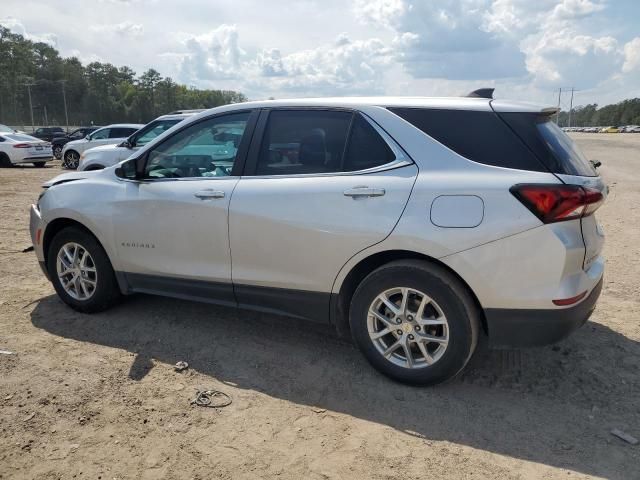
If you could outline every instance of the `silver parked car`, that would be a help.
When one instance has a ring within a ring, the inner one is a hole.
[[[559,340],[586,322],[600,294],[604,264],[602,256],[603,235],[593,213],[605,200],[606,186],[572,141],[550,120],[556,109],[494,99],[486,89],[462,98],[346,98],[252,102],[215,108],[191,117],[146,144],[133,157],[103,171],[66,173],[50,181],[31,212],[31,232],[38,260],[63,301],[81,312],[96,312],[108,308],[124,295],[141,292],[267,311],[332,324],[342,334],[350,333],[368,361],[385,375],[410,384],[434,384],[455,376],[469,362],[481,334],[497,345],[541,345]]]

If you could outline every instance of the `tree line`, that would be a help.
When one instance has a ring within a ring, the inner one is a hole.
[[[68,121],[68,125],[104,125],[117,122],[146,123],[157,116],[179,109],[210,108],[224,104],[247,101],[242,93],[224,90],[202,90],[180,85],[151,68],[139,75],[127,66],[117,67],[109,63],[93,62],[84,66],[77,57],[62,58],[55,48],[45,43],[31,41],[0,25],[0,123],[14,125],[32,125],[31,116],[33,111],[33,124],[65,125]]]
[[[593,126],[613,126],[640,125],[640,98],[634,98],[598,108],[598,104],[590,104],[583,106],[574,107],[571,111],[571,126],[578,126],[582,127]],[[559,115],[558,122],[559,126],[569,126],[569,111],[561,111]]]

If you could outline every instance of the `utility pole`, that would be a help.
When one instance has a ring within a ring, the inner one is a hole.
[[[33,110],[32,99],[30,89],[31,86],[35,84],[31,83],[25,83],[26,86],[28,91],[29,104],[30,108],[30,116],[31,120],[32,132],[34,131],[34,123]]]
[[[44,110],[44,118],[45,126],[48,126],[48,121],[47,110],[46,103],[43,108]]]
[[[571,89],[571,96],[569,113],[568,120],[568,127],[571,127],[572,107],[573,103],[574,90],[575,90],[573,86]]]
[[[60,82],[62,86],[62,90],[64,106],[65,118],[66,124],[66,128],[67,134],[69,131],[69,123],[67,105],[65,87],[66,80],[60,80]]]
[[[561,100],[562,89],[560,86],[558,96],[558,101],[556,117],[556,124],[559,124],[559,116],[560,112]]]

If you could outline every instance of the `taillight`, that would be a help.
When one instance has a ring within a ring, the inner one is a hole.
[[[13,145],[13,148],[29,148],[33,145],[26,143],[18,143]]]
[[[604,198],[601,192],[595,189],[575,185],[555,184],[551,185],[545,184],[519,184],[511,187],[510,191],[517,198],[535,215],[545,224],[579,218],[592,214],[602,205]]]

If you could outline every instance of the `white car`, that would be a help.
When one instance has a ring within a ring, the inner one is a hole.
[[[539,345],[556,342],[584,324],[593,310],[602,288],[604,236],[594,214],[607,196],[606,184],[574,143],[552,120],[558,109],[491,98],[487,88],[463,98],[346,98],[263,101],[221,106],[191,117],[153,140],[126,161],[100,171],[66,173],[50,181],[31,211],[30,230],[36,256],[61,299],[77,311],[97,312],[114,305],[123,295],[141,292],[265,311],[326,323],[351,336],[371,365],[394,379],[415,384],[435,384],[455,376],[468,362],[481,336],[498,345]]]
[[[154,120],[136,132],[124,141],[118,144],[104,145],[86,150],[80,157],[80,161],[78,167],[78,171],[91,170],[98,170],[115,164],[127,158],[140,148],[159,135],[163,133],[186,118],[202,110],[197,110],[192,112],[187,113],[163,115]]]
[[[0,135],[0,167],[9,167],[18,164],[31,163],[37,167],[44,167],[46,162],[52,160],[52,153],[51,144],[40,139],[25,134],[1,132]]]
[[[118,144],[145,125],[139,124],[113,124],[99,129],[93,132],[82,139],[69,142],[65,145],[62,151],[63,166],[70,169],[77,169],[81,154],[86,150],[103,145]]]

